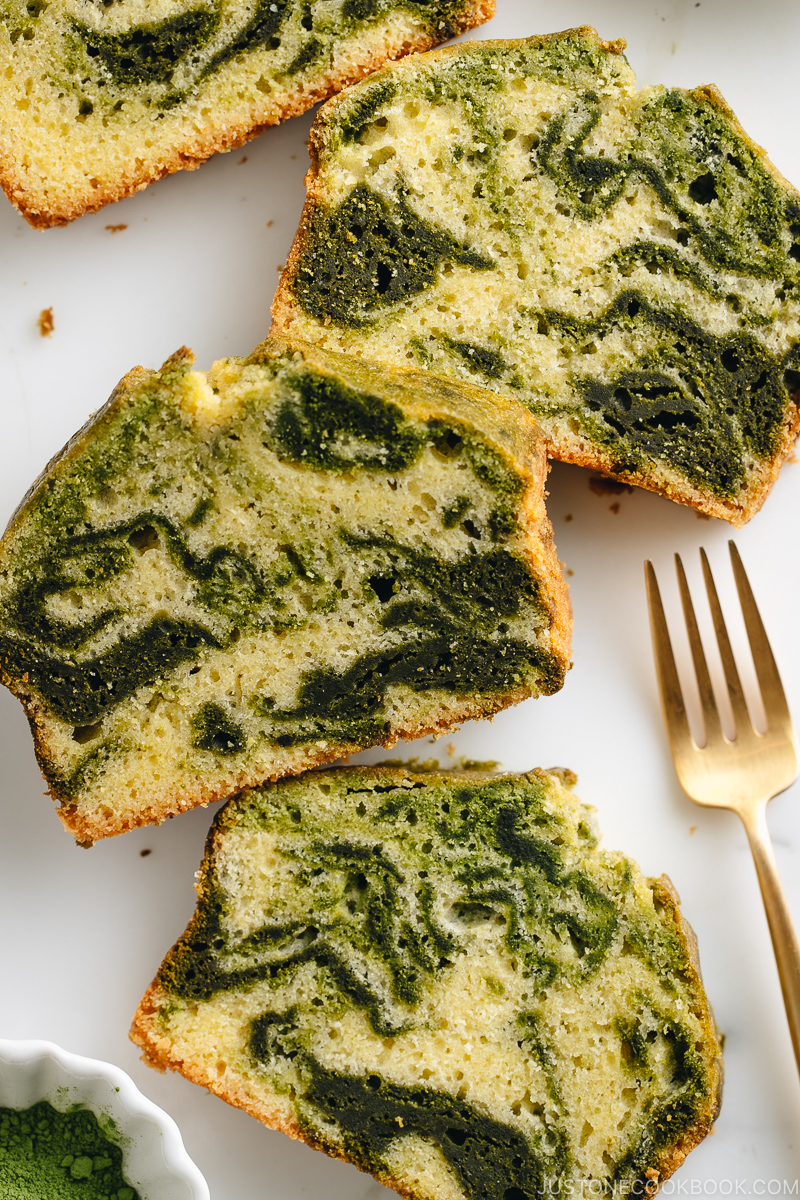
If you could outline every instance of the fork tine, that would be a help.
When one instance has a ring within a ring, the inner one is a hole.
[[[706,553],[701,547],[700,551],[703,573],[725,677],[733,713],[737,740],[744,740],[755,733],[749,714],[718,596]]]
[[[718,739],[722,732],[719,714],[693,605],[681,558],[677,553],[675,559],[676,570],[684,615],[694,665],[706,735],[706,745],[711,738]]]
[[[652,562],[648,559],[645,563],[646,585],[654,654],[660,697],[668,736],[671,748],[678,739],[691,739],[691,733],[661,597],[655,572]]]
[[[791,725],[791,717],[777,666],[771,648],[749,581],[735,543],[730,540],[729,547],[733,570],[757,677],[764,705],[768,728]]]

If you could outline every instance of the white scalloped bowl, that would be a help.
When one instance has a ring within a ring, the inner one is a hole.
[[[145,1097],[122,1070],[110,1064],[72,1054],[47,1041],[16,1041],[0,1039],[0,1107],[27,1108],[41,1100],[47,1100],[60,1112],[78,1104],[90,1108],[98,1118],[105,1133],[122,1148],[124,1173],[129,1184],[138,1190],[143,1200],[209,1200],[209,1189],[203,1177],[186,1152],[179,1130],[173,1119]],[[117,1133],[106,1127],[103,1117],[109,1117]]]

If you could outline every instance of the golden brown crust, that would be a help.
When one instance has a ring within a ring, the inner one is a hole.
[[[79,217],[134,194],[167,175],[182,170],[195,170],[215,154],[236,149],[268,128],[307,111],[317,104],[397,58],[410,53],[428,51],[443,40],[441,36],[420,31],[418,38],[404,37],[402,42],[387,45],[357,61],[347,62],[310,88],[288,96],[283,104],[270,105],[267,117],[265,103],[253,104],[246,114],[223,128],[202,130],[165,149],[158,162],[147,165],[143,160],[130,164],[128,172],[103,185],[96,181],[69,201],[53,202],[31,185],[29,175],[23,170],[15,170],[9,158],[0,159],[0,185],[10,201],[33,227],[42,229],[66,224]],[[475,0],[472,8],[457,20],[449,36],[456,36],[491,19],[495,11],[495,0]]]

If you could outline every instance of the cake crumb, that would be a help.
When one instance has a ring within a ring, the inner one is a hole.
[[[620,509],[620,502],[613,502],[609,507],[610,511],[615,514],[615,515],[619,513]]]
[[[572,513],[568,513],[565,517],[565,522],[571,522],[574,518]]]
[[[692,825],[689,830],[690,835],[692,835],[696,832],[697,828],[697,826],[696,825]]]
[[[145,857],[149,856],[152,852],[152,850],[148,848],[140,850],[140,857]]]
[[[248,158],[245,154],[239,161],[237,165],[242,165],[248,162]]]
[[[52,307],[41,310],[38,320],[39,331],[41,336],[49,338],[53,334],[54,326],[53,309]]]
[[[432,757],[422,760],[417,755],[406,760],[398,758],[387,759],[371,764],[376,768],[398,768],[418,773],[443,771],[448,769],[442,766],[436,758]]]
[[[105,229],[113,234],[118,233],[127,229],[128,225],[125,223],[121,223],[119,224],[109,224],[105,226]]]

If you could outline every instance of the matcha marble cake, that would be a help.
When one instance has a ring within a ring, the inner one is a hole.
[[[653,87],[638,91],[620,43],[604,43],[591,28],[515,42],[471,42],[390,66],[324,106],[313,128],[307,206],[274,306],[275,328],[397,366],[421,366],[516,397],[532,410],[546,433],[553,456],[647,487],[739,526],[760,507],[794,439],[800,419],[800,198],[752,143],[713,86],[690,91]]]
[[[493,0],[113,0],[0,0],[0,54],[6,67],[0,77],[0,181],[9,198],[33,226],[56,226],[134,192],[170,172],[197,167],[213,153],[238,146],[266,127],[297,114],[391,59],[414,50],[425,50],[493,16]]]
[[[159,373],[137,369],[38,481],[0,543],[0,677],[21,699],[31,720],[38,756],[65,825],[84,843],[378,743],[442,731],[467,718],[488,716],[531,695],[559,690],[568,662],[571,617],[566,589],[544,508],[546,462],[539,433],[528,413],[511,402],[499,409],[485,392],[429,377],[374,369],[358,361],[275,338],[246,359],[222,359],[206,375],[193,369],[189,351],[178,352]]]
[[[153,1066],[171,1068],[292,1137],[354,1163],[413,1200],[535,1200],[544,1195],[581,1195],[578,1183],[594,1184],[593,1195],[652,1194],[710,1129],[718,1111],[721,1077],[718,1040],[699,974],[693,935],[682,919],[668,879],[648,880],[623,854],[598,851],[591,812],[571,794],[574,776],[565,771],[489,776],[477,772],[417,774],[387,767],[315,772],[245,793],[225,806],[214,821],[198,882],[199,902],[193,921],[167,957],[135,1016],[132,1034]]]

